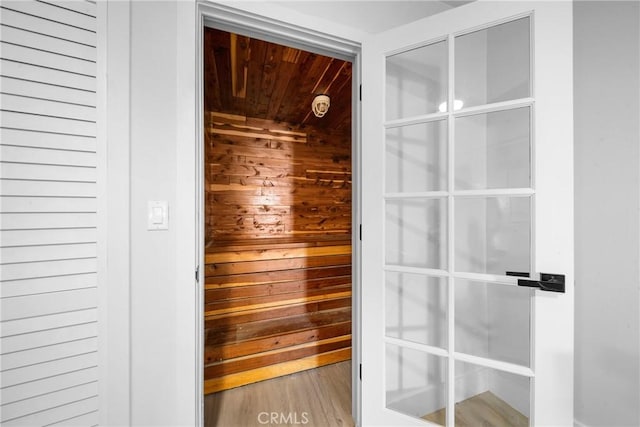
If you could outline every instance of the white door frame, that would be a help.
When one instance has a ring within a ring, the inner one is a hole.
[[[352,274],[352,414],[357,425],[361,424],[361,412],[359,368],[361,358],[360,303],[360,238],[358,230],[361,223],[361,199],[362,183],[360,178],[361,162],[361,111],[359,99],[359,91],[361,80],[361,65],[360,43],[281,21],[276,20],[221,4],[198,1],[196,11],[196,123],[195,157],[191,163],[195,169],[196,229],[196,258],[193,263],[204,272],[204,175],[203,164],[204,154],[203,115],[204,111],[203,96],[203,28],[207,26],[226,31],[257,37],[263,40],[284,44],[316,53],[353,62],[352,91]],[[196,393],[198,397],[196,419],[199,426],[203,424],[203,377],[204,323],[203,318],[204,280],[200,280],[195,303],[195,311],[197,327],[195,340],[197,348],[196,363]]]

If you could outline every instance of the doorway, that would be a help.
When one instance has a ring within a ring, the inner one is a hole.
[[[263,424],[264,413],[294,422],[315,417],[304,407],[277,410],[261,396],[281,387],[284,377],[316,387],[327,377],[330,383],[345,383],[345,373],[351,372],[352,334],[353,185],[352,134],[352,62],[219,29],[205,27],[203,37],[204,245],[204,355],[205,425],[216,425],[229,417],[220,411],[235,411],[238,406],[222,404],[224,397],[243,395],[242,400],[256,402],[253,408],[243,408],[254,425]],[[312,112],[312,103],[317,94],[330,98],[329,109],[324,115]],[[317,400],[338,397],[336,390],[319,391]],[[351,396],[351,385],[349,381],[340,389],[343,395]],[[292,395],[308,395],[308,389]]]

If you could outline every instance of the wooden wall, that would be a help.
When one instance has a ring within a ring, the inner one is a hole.
[[[206,242],[208,247],[215,241],[243,240],[257,238],[327,236],[339,235],[348,236],[351,232],[351,137],[343,132],[333,134],[311,128],[300,128],[284,123],[213,113],[209,113],[206,118],[205,137],[206,163],[205,167],[206,201],[205,212],[207,229]]]
[[[275,242],[263,239],[249,245],[230,246],[208,250],[206,257],[205,318],[205,393],[210,393],[349,359],[351,354],[351,241]]]
[[[206,182],[205,355],[205,393],[211,393],[351,358],[351,136],[238,116],[211,113],[207,117],[205,132]]]

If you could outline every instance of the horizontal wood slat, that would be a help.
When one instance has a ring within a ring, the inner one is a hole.
[[[248,356],[242,357],[209,365],[205,369],[204,374],[205,378],[214,378],[232,374],[271,365],[285,361],[298,359],[328,352],[351,346],[351,335],[345,335],[337,337],[289,347],[282,349],[272,350],[263,352],[255,356]]]
[[[253,303],[249,305],[244,305],[244,302],[237,302],[233,303],[225,302],[217,304],[207,304],[205,307],[205,316],[222,314],[246,309],[247,310],[274,307],[278,307],[284,305],[296,304],[321,301],[340,298],[351,297],[351,289],[345,286],[340,290],[336,290],[332,292],[327,291],[311,292],[310,291],[290,294],[285,294],[286,299],[279,295],[272,297],[266,297],[260,300],[252,300]]]
[[[351,232],[351,145],[349,133],[332,133],[307,127],[303,128],[267,120],[243,119],[208,112],[205,116],[205,174],[206,195],[205,200],[206,243],[209,247],[213,241],[230,241],[254,238],[272,238],[341,235],[346,238]]]
[[[220,387],[235,386],[278,376],[279,365],[301,360],[307,362],[288,365],[288,369],[309,369],[316,366],[311,361],[321,362],[327,354],[351,348],[351,246],[343,240],[329,239],[326,243],[320,240],[260,239],[255,241],[229,242],[228,248],[221,243],[209,249],[204,257],[211,263],[206,265],[205,308],[205,384],[217,384],[212,390]],[[268,367],[276,366],[270,377]]]
[[[247,273],[258,271],[262,272],[282,270],[303,269],[310,268],[349,265],[351,262],[351,255],[332,255],[328,256],[301,257],[293,258],[288,257],[276,260],[271,260],[232,262],[216,264],[207,264],[206,273],[207,277],[212,276],[231,275]]]
[[[261,249],[246,251],[239,250],[226,252],[208,253],[205,256],[205,264],[212,264],[230,262],[268,260],[275,260],[287,257],[293,258],[332,255],[351,255],[351,245],[337,245],[339,246],[319,247],[289,248],[282,249],[271,246],[266,249]]]
[[[252,383],[305,370],[314,368],[351,359],[351,348],[344,348],[330,352],[281,363],[221,377],[209,379],[205,379],[204,386],[204,393],[207,394]]]
[[[278,295],[288,294],[305,290],[316,290],[333,288],[351,284],[351,276],[344,276],[310,280],[291,281],[271,283],[249,286],[209,289],[205,291],[205,303],[212,303],[224,299],[232,300],[242,298],[242,299]]]
[[[270,272],[261,272],[231,275],[232,276],[214,276],[206,278],[206,282],[205,289],[211,289],[221,287],[225,287],[242,286],[254,284],[275,283],[283,281],[313,279],[351,275],[351,265],[347,266],[336,266],[308,269],[290,270]]]
[[[315,345],[318,341],[328,339],[339,337],[345,337],[349,335],[351,330],[351,326],[350,322],[343,322],[337,324],[320,326],[295,332],[281,334],[268,337],[222,345],[214,345],[208,346],[205,350],[205,360],[207,364],[225,360],[232,360],[238,357],[255,355],[259,355],[267,349],[286,349],[298,345],[309,343]],[[351,346],[349,341],[345,346]]]
[[[233,339],[237,342],[260,339],[267,337],[279,337],[286,334],[294,333],[305,330],[313,330],[316,328],[341,323],[350,322],[351,318],[350,308],[346,307],[338,310],[330,310],[281,318],[271,319],[241,324],[228,322],[227,328],[220,328],[208,331],[206,336],[207,345],[225,345]]]
[[[206,329],[217,328],[224,330],[229,327],[234,327],[234,325],[249,322],[272,319],[283,317],[294,316],[303,313],[313,313],[328,310],[332,310],[351,306],[351,297],[345,297],[330,300],[316,301],[290,305],[249,310],[237,311],[207,316],[205,320]]]

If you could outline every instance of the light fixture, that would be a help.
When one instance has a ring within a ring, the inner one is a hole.
[[[454,99],[454,111],[460,110],[463,106],[463,101],[461,100],[456,99],[455,101]],[[447,102],[445,101],[439,105],[439,112],[446,112],[447,110]]]
[[[312,111],[316,117],[323,117],[328,110],[330,105],[330,96],[323,94],[319,94],[321,95],[316,95],[312,102]]]

